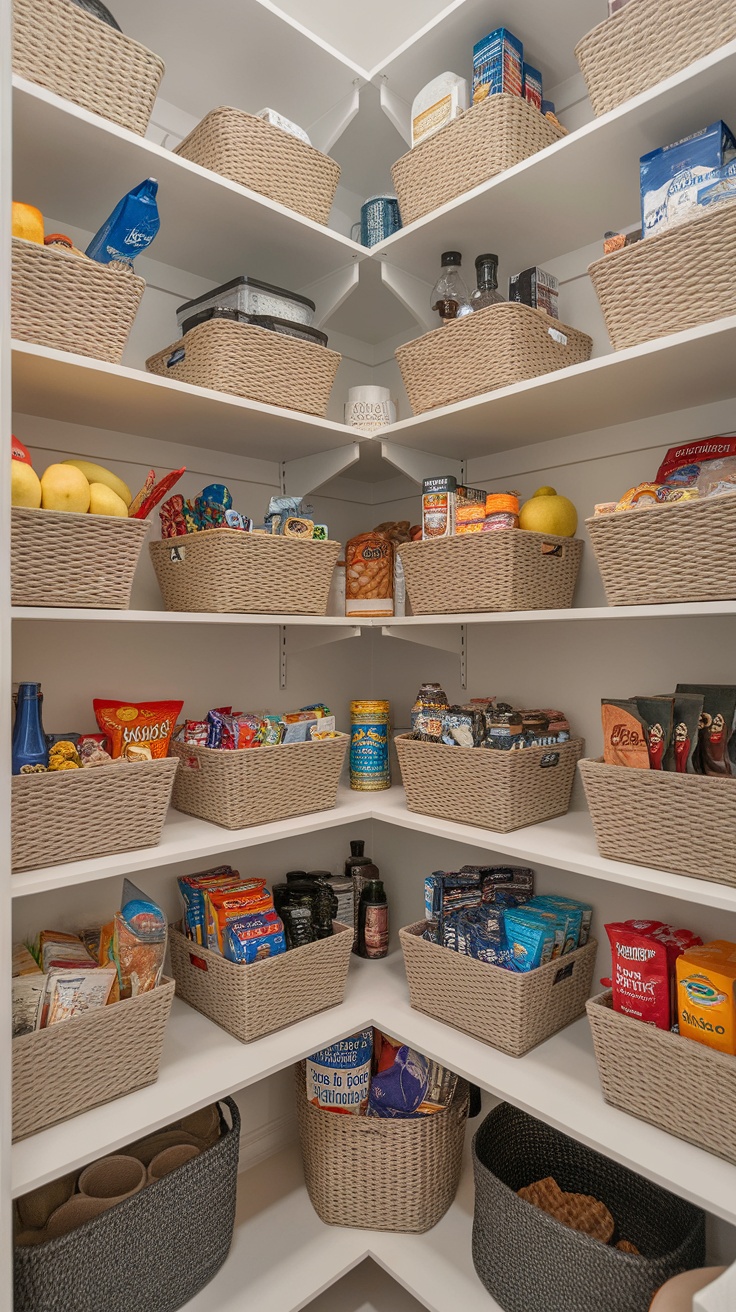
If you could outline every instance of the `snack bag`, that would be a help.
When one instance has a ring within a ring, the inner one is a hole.
[[[674,704],[674,697],[654,697],[635,697],[637,709],[644,723],[650,770],[664,770],[664,759],[668,751],[672,735]]]
[[[274,906],[271,894],[265,887],[265,879],[249,879],[220,888],[207,888],[204,893],[205,911],[205,944],[209,950],[222,954],[225,928],[229,920],[233,920],[243,915],[274,911]]]
[[[128,746],[144,744],[150,746],[152,758],[164,758],[168,755],[169,743],[183,705],[181,701],[152,702],[139,704],[105,699],[94,699],[93,706],[99,727],[108,737],[110,744],[110,753],[113,759],[128,757]]]
[[[677,684],[676,694],[689,693],[703,696],[703,709],[699,723],[698,742],[693,756],[694,772],[710,776],[732,777],[736,771],[736,738],[733,733],[736,714],[736,686],[685,684]]]
[[[725,1053],[736,1055],[736,943],[718,940],[707,944],[688,948],[677,960],[678,1018],[680,1034]]]
[[[66,969],[52,970],[47,977],[40,1028],[46,1028],[81,1016],[92,1010],[106,1006],[116,975],[114,967],[102,968],[93,963],[90,968],[78,970]]]
[[[504,924],[514,970],[525,972],[535,969],[551,960],[556,946],[556,924],[553,917],[546,917],[523,906],[508,909],[504,916]]]
[[[368,1028],[315,1053],[306,1062],[306,1087],[307,1097],[311,1103],[325,1110],[345,1114],[363,1114],[367,1107],[371,1070],[371,1062],[373,1046],[373,1028]]]
[[[677,692],[674,697],[673,720],[673,728],[669,751],[666,755],[664,769],[679,773],[695,773],[694,756],[698,743],[700,719],[703,711],[703,697],[700,695]]]
[[[601,699],[605,763],[643,769],[650,769],[650,764],[646,733],[646,726],[633,699],[625,700]]]
[[[625,924],[638,932],[652,937],[665,946],[670,989],[671,1016],[673,1021],[677,1014],[677,986],[676,963],[681,954],[685,951],[702,944],[702,939],[691,931],[686,929],[678,929],[662,922],[643,920],[628,920]]]
[[[429,1086],[429,1059],[397,1040],[390,1038],[379,1031],[374,1031],[374,1072],[370,1086],[367,1115],[384,1118],[404,1118],[416,1116],[427,1094]]]
[[[568,898],[558,895],[545,895],[542,900],[567,910],[574,915],[577,924],[578,913],[580,917],[580,927],[576,946],[581,947],[589,943],[593,911],[592,906],[575,899]]]
[[[177,880],[184,911],[184,923],[186,936],[201,946],[205,946],[205,911],[204,894],[207,887],[218,888],[231,886],[240,883],[240,875],[228,865],[223,865],[197,875],[181,877]]]
[[[561,955],[565,955],[577,949],[580,944],[582,928],[583,912],[581,903],[576,906],[561,899],[539,895],[534,898],[527,904],[529,908],[552,912],[560,918],[560,922],[564,925],[564,935]]]
[[[613,1009],[667,1031],[671,1026],[671,1002],[669,973],[666,946],[649,935],[639,931],[624,923],[613,923],[605,926],[611,944],[612,966]],[[654,925],[659,922],[642,922]]]
[[[163,910],[127,879],[123,884],[122,907],[115,915],[111,952],[117,971],[121,999],[132,997],[151,990],[159,984],[163,968],[167,943],[167,923]]]
[[[242,916],[228,922],[224,933],[224,957],[232,962],[245,964],[275,956],[287,951],[283,923],[275,911]]]

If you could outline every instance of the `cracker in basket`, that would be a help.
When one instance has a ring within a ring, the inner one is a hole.
[[[641,1255],[640,1251],[636,1245],[627,1239],[621,1239],[615,1244],[616,1249],[622,1252],[634,1255]]]
[[[575,1193],[563,1193],[562,1201],[553,1214],[557,1220],[573,1229],[581,1231],[606,1244],[612,1239],[615,1228],[614,1218],[604,1203],[591,1196]]]
[[[553,1177],[546,1177],[518,1190],[519,1197],[539,1208],[553,1214],[562,1200],[564,1194]]]

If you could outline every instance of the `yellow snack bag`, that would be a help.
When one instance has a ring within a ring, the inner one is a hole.
[[[726,1053],[736,1055],[736,943],[719,940],[689,948],[676,960],[679,1034]]]

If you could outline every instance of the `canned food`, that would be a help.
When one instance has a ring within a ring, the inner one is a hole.
[[[391,786],[388,742],[390,705],[388,701],[373,700],[369,701],[353,701],[351,706],[350,783],[353,790],[371,791],[385,789]]]

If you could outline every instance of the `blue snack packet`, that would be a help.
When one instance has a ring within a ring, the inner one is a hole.
[[[114,261],[131,264],[135,258],[149,247],[159,230],[160,222],[156,197],[158,189],[158,181],[149,177],[123,197],[92,239],[86,250],[87,256],[100,263],[107,264]]]
[[[429,1060],[406,1045],[402,1045],[397,1049],[393,1063],[374,1075],[370,1086],[367,1115],[384,1118],[404,1118],[416,1115],[427,1094],[429,1083]]]

